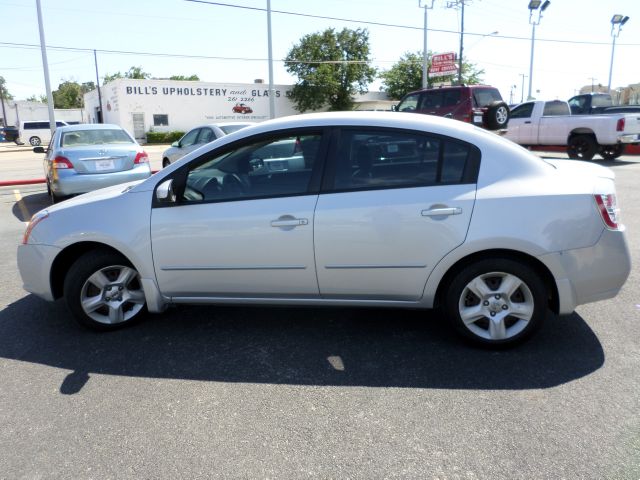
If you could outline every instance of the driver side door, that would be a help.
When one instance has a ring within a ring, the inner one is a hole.
[[[157,281],[162,293],[176,301],[235,297],[239,296],[256,298],[283,297],[315,297],[319,295],[313,249],[313,217],[319,189],[324,143],[322,131],[299,130],[242,140],[207,153],[174,172],[173,182],[184,184],[176,189],[176,201],[154,204],[151,220],[152,249]],[[291,151],[291,156],[275,159],[258,158],[256,153],[286,143],[300,147]]]

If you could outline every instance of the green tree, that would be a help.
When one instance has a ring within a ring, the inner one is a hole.
[[[68,80],[58,85],[58,89],[52,92],[55,108],[83,108],[83,94],[82,87],[78,82]]]
[[[5,99],[6,100],[12,100],[14,97],[9,92],[6,86],[6,81],[4,77],[0,76],[0,97]]]
[[[407,52],[388,70],[384,71],[379,75],[383,82],[383,89],[392,99],[401,99],[406,93],[422,88],[423,55],[421,51],[416,52]],[[482,77],[484,70],[479,68],[474,64],[463,61],[462,70],[462,82],[469,85],[482,83]],[[447,82],[455,83],[457,80],[457,75],[428,79],[427,85],[430,86],[434,83]],[[428,58],[428,64],[430,67],[432,54],[430,51],[427,56]]]
[[[179,75],[174,75],[169,77],[169,80],[193,81],[198,81],[201,79],[195,74],[189,76]]]
[[[26,101],[33,102],[48,103],[48,100],[46,95],[42,94],[37,96],[35,94],[28,97],[27,96]]]
[[[351,110],[353,103],[353,96],[357,93],[365,93],[367,85],[375,78],[376,70],[370,66],[370,50],[368,32],[365,28],[353,30],[345,28],[338,33],[333,29],[304,36],[299,43],[290,50],[285,60],[286,69],[289,73],[298,76],[298,81],[293,87],[291,97],[300,112],[319,109],[328,105],[330,110]]]
[[[119,71],[113,74],[106,74],[103,78],[103,83],[108,83],[116,79],[126,78],[129,79],[146,79],[151,78],[151,74],[144,72],[140,66],[132,66],[128,71],[123,74]]]

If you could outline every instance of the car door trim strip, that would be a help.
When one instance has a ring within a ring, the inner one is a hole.
[[[307,268],[305,265],[265,265],[243,266],[235,266],[231,265],[225,266],[212,266],[162,266],[161,271],[210,271],[231,270],[235,270],[239,271],[244,270],[303,270]]]
[[[324,269],[391,269],[422,268],[426,268],[427,265],[421,264],[356,264],[358,265],[350,264],[337,264],[335,265],[326,265]]]

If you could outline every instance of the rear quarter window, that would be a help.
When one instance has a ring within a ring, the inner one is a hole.
[[[495,101],[502,101],[502,97],[497,89],[489,88],[483,89],[473,89],[473,96],[477,106],[481,108],[486,107]]]

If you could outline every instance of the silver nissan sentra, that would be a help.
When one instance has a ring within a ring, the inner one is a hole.
[[[141,146],[123,129],[117,125],[101,124],[85,124],[61,127],[56,130],[46,150],[42,147],[34,147],[34,153],[45,153],[44,168],[48,192],[53,203],[72,195],[79,194],[122,183],[148,178],[151,174],[148,156]]]
[[[616,198],[613,171],[585,162],[543,160],[506,139],[462,122],[429,116],[384,112],[345,112],[291,116],[252,126],[199,148],[147,180],[95,191],[43,210],[33,216],[18,250],[18,262],[25,289],[49,301],[62,297],[80,324],[106,331],[136,322],[146,311],[159,313],[171,304],[246,304],[439,308],[445,320],[468,340],[490,346],[514,345],[538,330],[549,311],[556,312],[546,321],[560,322],[579,305],[616,296],[630,273],[630,256]],[[275,144],[293,146],[279,158],[260,158]]]

